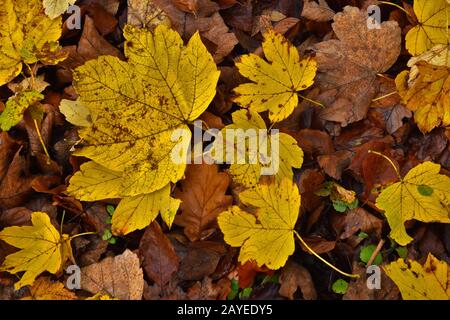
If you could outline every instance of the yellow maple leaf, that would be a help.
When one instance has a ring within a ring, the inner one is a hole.
[[[25,226],[21,227],[15,226],[6,228],[0,232],[0,239],[11,245],[22,250],[8,255],[0,268],[0,271],[5,271],[14,274],[25,271],[21,279],[14,285],[17,290],[24,286],[33,284],[36,277],[43,272],[47,271],[54,274],[61,270],[65,262],[69,259],[73,260],[71,245],[69,236],[65,234],[61,235],[55,227],[51,224],[49,216],[43,212],[33,212],[31,218],[32,226]]]
[[[408,71],[404,71],[397,76],[396,81],[397,89],[407,107],[414,112],[414,118],[419,128],[423,133],[427,133],[441,124],[445,126],[450,124],[450,67],[444,66],[436,66],[420,60],[416,65],[418,69],[418,74],[416,79],[412,83],[408,83]]]
[[[64,287],[64,284],[60,282],[55,282],[51,281],[49,277],[40,277],[36,279],[30,289],[31,296],[27,296],[21,300],[76,300],[77,298],[74,292],[70,291]]]
[[[430,49],[437,44],[449,44],[449,30],[448,26],[450,25],[450,5],[444,0],[415,0],[413,8],[418,20],[418,25],[411,29],[406,36],[406,47],[410,53],[414,56],[418,55]]]
[[[184,142],[181,153],[187,152],[190,138],[190,132],[186,124],[196,119],[208,106],[214,96],[219,73],[213,59],[203,44],[197,32],[185,47],[179,34],[161,24],[152,32],[127,26],[124,33],[126,39],[125,50],[129,62],[124,62],[114,57],[104,56],[88,62],[74,72],[74,86],[80,96],[81,103],[89,109],[93,124],[78,131],[83,141],[74,155],[87,157],[106,168],[123,173],[122,189],[118,192],[129,197],[158,190],[164,187],[170,182],[175,182],[182,178],[185,168],[185,163],[177,164],[171,158],[173,149],[180,146],[180,141]],[[184,135],[180,140],[172,141],[172,136],[175,130],[182,130]]]
[[[43,6],[45,9],[45,14],[52,19],[54,19],[60,16],[61,15],[68,9],[69,5],[71,5],[75,4],[76,0],[43,0]]]
[[[152,32],[126,25],[124,33],[126,39],[125,48],[127,63],[109,55],[88,62],[76,70],[74,76],[74,86],[79,94],[79,104],[83,106],[84,119],[87,115],[90,123],[82,121],[83,127],[78,131],[82,140],[74,154],[94,160],[81,166],[80,170],[71,178],[68,193],[82,200],[89,201],[111,198],[122,198],[112,222],[114,234],[124,234],[146,227],[160,211],[163,218],[170,227],[180,202],[170,197],[170,182],[175,183],[183,177],[186,166],[185,162],[178,163],[172,159],[173,152],[178,150],[181,158],[185,157],[190,143],[191,133],[187,125],[198,117],[208,106],[214,97],[219,71],[197,32],[185,47],[179,34],[164,25],[160,25]],[[67,105],[62,110],[70,120],[80,123],[78,116],[74,116],[74,104]],[[173,135],[181,130],[182,134],[173,140]]]
[[[404,246],[413,240],[406,232],[404,224],[407,221],[413,219],[425,222],[433,222],[450,223],[450,219],[449,215],[450,211],[450,178],[439,173],[440,169],[440,165],[428,161],[418,165],[409,171],[404,178],[399,177],[400,181],[389,186],[383,190],[376,200],[377,207],[384,211],[387,220],[391,229],[390,236],[393,239],[399,244]]]
[[[399,287],[403,300],[450,300],[450,271],[447,262],[438,260],[430,252],[423,266],[415,261],[409,261],[409,265],[405,263],[403,259],[399,259],[383,267],[386,273],[394,282]]]
[[[268,130],[264,121],[258,113],[250,109],[237,111],[232,114],[233,124],[227,126],[221,130],[223,140],[215,140],[214,146],[211,151],[213,158],[220,160],[224,160],[213,153],[215,149],[221,150],[225,147],[225,161],[227,156],[234,158],[229,170],[234,182],[247,187],[255,186],[259,182],[261,175],[263,169],[273,168],[263,175],[274,175],[279,182],[285,177],[292,179],[293,175],[292,168],[301,168],[303,161],[303,151],[298,145],[296,140],[288,134],[272,132]],[[278,143],[278,151],[271,145],[274,138]],[[239,163],[239,157],[246,159],[245,163]],[[266,136],[260,135],[260,131],[267,132]],[[227,132],[231,132],[233,136],[232,140]],[[254,141],[250,140],[253,132]],[[243,134],[238,135],[240,129]],[[250,149],[254,146],[254,150]]]
[[[317,66],[316,61],[312,58],[308,57],[301,60],[297,49],[292,45],[281,35],[269,30],[264,36],[263,48],[265,56],[268,62],[254,54],[242,56],[240,60],[236,65],[242,75],[254,82],[242,84],[234,90],[238,96],[234,100],[242,106],[258,112],[269,111],[269,119],[273,122],[278,122],[288,117],[298,105],[298,92],[306,89],[312,85],[316,74]]]
[[[241,247],[239,261],[243,263],[250,260],[255,260],[259,266],[264,264],[271,269],[277,269],[283,266],[295,249],[294,234],[294,228],[298,217],[300,205],[300,195],[297,186],[289,179],[285,178],[281,181],[267,185],[261,184],[252,189],[247,190],[239,194],[239,198],[244,205],[249,205],[258,208],[256,215],[248,213],[235,206],[221,214],[218,218],[218,223],[224,235],[225,241],[233,247]]]
[[[61,18],[53,20],[46,16],[40,0],[0,0],[0,85],[4,85],[14,78],[19,75],[22,69],[22,62],[30,64],[40,61],[47,64],[55,64],[67,57],[61,52],[57,41],[61,35]]]

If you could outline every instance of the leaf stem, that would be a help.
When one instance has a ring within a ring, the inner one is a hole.
[[[391,96],[398,93],[396,92],[398,91],[393,91],[395,92],[391,92],[385,95],[372,99],[372,102],[375,102]]]
[[[385,242],[385,240],[383,239],[381,239],[378,244],[374,251],[373,252],[366,265],[369,266],[372,264],[379,252],[383,246]]]
[[[88,235],[94,235],[98,233],[95,232],[84,232],[86,233],[82,233],[69,237],[69,240],[72,240],[78,237]]]
[[[339,269],[330,263],[319,255],[311,248],[307,245],[307,244],[301,237],[295,229],[294,232],[294,233],[305,248],[306,248],[316,257],[328,266],[337,272],[345,276],[352,278],[359,278],[359,275],[357,274],[350,274],[343,271]]]
[[[305,100],[315,105],[319,106],[323,108],[326,108],[324,107],[326,106],[321,103],[314,100],[310,99],[305,96],[304,96],[299,93],[297,93],[299,97],[300,97]]]
[[[50,159],[51,159],[48,151],[45,144],[42,136],[36,119],[33,119],[33,120],[35,127],[39,140],[48,159],[47,162],[47,164],[50,164]]]
[[[383,4],[390,5],[395,7],[399,9],[405,13],[407,15],[412,18],[412,17],[404,8],[399,5],[398,4],[386,1],[377,1],[378,3]]]
[[[383,154],[379,152],[371,150],[368,150],[368,153],[372,153],[382,157],[389,162],[394,169],[400,181],[402,181],[403,180],[400,174],[399,170],[395,164],[390,158]]]

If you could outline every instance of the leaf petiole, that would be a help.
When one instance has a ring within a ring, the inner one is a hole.
[[[368,153],[372,153],[382,157],[389,162],[394,169],[400,181],[402,181],[403,180],[400,174],[399,170],[395,164],[390,158],[383,154],[379,152],[371,150],[368,150]]]
[[[311,248],[307,245],[307,244],[301,237],[298,233],[298,232],[294,230],[294,233],[305,248],[306,248],[316,257],[328,266],[334,270],[342,275],[352,278],[357,278],[361,277],[357,274],[350,274],[343,271],[339,269],[330,263],[319,255]]]
[[[86,233],[82,233],[69,237],[69,240],[72,240],[78,237],[88,235],[94,235],[98,233],[95,232],[84,232]]]
[[[399,5],[398,4],[386,1],[376,1],[381,4],[391,5],[399,9],[405,13],[407,15],[412,18],[411,14],[404,9],[404,8]]]

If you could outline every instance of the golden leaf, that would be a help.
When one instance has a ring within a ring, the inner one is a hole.
[[[400,245],[404,246],[413,240],[406,232],[404,224],[407,220],[415,219],[424,222],[433,222],[450,223],[449,211],[450,199],[450,178],[439,173],[440,169],[440,165],[429,162],[425,162],[413,168],[398,182],[390,186],[383,190],[376,200],[377,207],[385,211],[385,215],[391,228],[390,237],[396,241]]]
[[[40,61],[47,64],[55,64],[67,57],[61,53],[60,48],[57,42],[61,35],[61,18],[53,20],[46,16],[40,0],[0,0],[0,85],[4,85],[14,78],[19,75],[22,69],[22,62],[30,64]]]
[[[304,90],[311,86],[313,83],[317,68],[315,60],[309,57],[301,60],[297,49],[291,44],[281,35],[271,30],[264,34],[263,50],[268,62],[254,54],[246,55],[241,57],[240,61],[236,63],[240,73],[253,82],[242,84],[234,89],[238,96],[234,100],[242,106],[257,112],[269,111],[269,119],[273,122],[278,122],[288,117],[298,105],[298,97],[297,92]]]
[[[14,285],[17,290],[24,286],[33,284],[36,277],[40,274],[46,271],[54,274],[61,270],[65,262],[69,259],[73,260],[71,245],[69,236],[65,234],[61,235],[51,223],[48,215],[43,212],[32,212],[32,226],[25,226],[21,227],[15,226],[6,228],[0,232],[0,239],[13,246],[22,250],[7,256],[0,270],[15,274],[19,272],[25,271],[21,279]]]
[[[286,178],[279,183],[277,182],[269,185],[261,184],[252,189],[240,193],[239,198],[244,205],[249,205],[258,208],[256,216],[241,210],[238,206],[234,206],[220,215],[218,221],[220,228],[224,234],[225,240],[228,244],[234,247],[241,247],[239,258],[241,263],[251,260],[255,260],[259,266],[265,265],[271,269],[277,269],[283,266],[295,249],[294,234],[294,228],[298,217],[300,205],[300,195],[295,183]]]
[[[33,284],[30,289],[31,296],[27,296],[21,300],[76,300],[77,298],[74,292],[70,291],[64,287],[64,284],[60,282],[55,282],[51,281],[49,277],[39,277]]]
[[[414,0],[414,11],[418,19],[419,24],[409,31],[406,36],[406,47],[413,56],[419,55],[431,48],[437,44],[449,44],[449,31],[448,27],[450,24],[450,5],[444,0],[435,0],[431,1],[427,0]]]
[[[391,263],[383,268],[387,274],[399,288],[403,299],[406,300],[450,300],[450,271],[447,262],[438,260],[430,252],[424,266],[415,261],[410,261],[407,265],[402,258]]]

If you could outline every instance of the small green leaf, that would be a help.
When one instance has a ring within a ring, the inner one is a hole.
[[[114,216],[113,215],[115,211],[115,207],[111,205],[107,205],[106,208],[107,211],[110,216]]]
[[[425,185],[421,185],[417,187],[418,192],[422,195],[425,196],[431,196],[433,193],[433,189],[430,187]]]
[[[102,240],[107,241],[111,239],[112,235],[111,230],[107,229],[105,229],[103,234],[102,236]]]
[[[117,238],[115,237],[111,237],[108,241],[108,243],[113,245],[116,244],[117,240]]]
[[[250,287],[246,287],[248,288],[244,288],[239,295],[240,299],[245,299],[250,297],[252,293],[253,289]]]
[[[406,259],[408,254],[408,251],[406,247],[399,247],[395,249],[400,258]]]
[[[332,291],[338,294],[344,294],[347,292],[348,288],[348,282],[342,279],[338,279],[333,283],[332,287]]]
[[[337,201],[333,201],[333,207],[337,212],[341,212],[342,213],[346,211],[348,207],[346,203],[340,200],[335,200]]]
[[[366,233],[361,231],[358,235],[358,237],[364,239],[369,237],[370,236]]]
[[[357,199],[356,198],[353,202],[347,205],[348,209],[353,209],[357,208],[359,204],[359,200]]]
[[[367,263],[372,255],[377,246],[373,245],[367,245],[361,249],[360,256],[360,260],[363,262],[367,264]],[[379,251],[372,263],[375,265],[380,265],[383,261],[382,256],[380,252]]]
[[[234,300],[238,294],[239,290],[239,284],[237,280],[236,279],[232,279],[231,282],[231,290],[227,297],[227,300]]]

